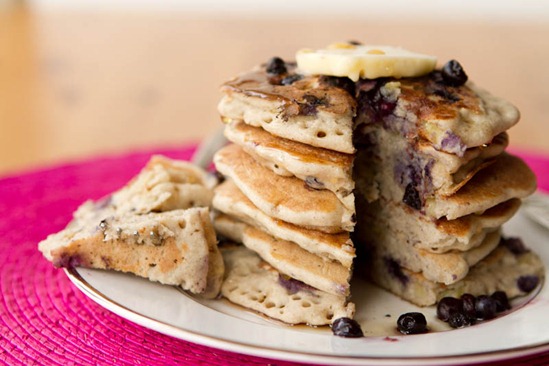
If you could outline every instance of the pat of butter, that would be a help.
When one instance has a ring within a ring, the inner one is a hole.
[[[347,43],[336,43],[324,49],[316,50],[304,49],[297,52],[296,56],[297,66],[301,72],[312,74],[348,77],[354,81],[363,78],[373,79],[383,77],[416,77],[425,75],[434,70],[437,61],[436,57],[413,52],[400,48],[385,46],[376,46],[354,45]]]

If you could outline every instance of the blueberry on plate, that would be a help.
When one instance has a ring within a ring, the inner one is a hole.
[[[486,320],[491,319],[495,317],[497,310],[497,306],[496,302],[493,298],[486,295],[481,295],[476,298],[475,306],[476,314],[477,319]]]
[[[346,317],[342,317],[335,320],[332,325],[332,331],[334,335],[344,337],[350,338],[354,338],[363,337],[363,332],[359,324],[354,320],[350,318]]]
[[[505,311],[511,309],[511,304],[510,306],[509,300],[505,292],[501,291],[496,291],[490,296],[495,300],[496,304],[496,308],[497,312],[500,312]]]
[[[450,317],[453,313],[462,313],[462,301],[456,298],[452,297],[444,297],[438,302],[437,307],[437,317],[441,320],[447,322]]]
[[[427,322],[425,317],[422,313],[416,312],[410,312],[401,315],[397,321],[397,329],[403,334],[416,334],[425,333],[428,331],[427,326]]]
[[[451,314],[448,320],[448,324],[453,328],[462,328],[471,325],[471,320],[464,313],[456,312]]]

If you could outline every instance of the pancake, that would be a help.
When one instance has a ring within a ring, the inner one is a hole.
[[[213,204],[214,208],[233,217],[235,217],[249,225],[256,227],[280,239],[293,242],[309,252],[324,258],[337,261],[347,268],[351,268],[355,252],[349,233],[345,232],[334,234],[330,234],[314,230],[308,229],[273,218],[265,214],[255,206],[246,197],[234,184],[231,180],[227,180],[217,187],[214,192]]]
[[[366,231],[375,227],[377,231],[405,231],[407,235],[407,245],[434,253],[444,253],[450,251],[466,251],[479,246],[484,240],[488,233],[495,231],[515,214],[520,206],[520,200],[516,199],[509,200],[491,208],[481,214],[472,214],[453,220],[448,220],[444,218],[436,220],[428,217],[402,203],[397,203],[381,199],[369,204],[359,200],[359,222],[368,222],[368,225],[361,225],[358,231]]]
[[[270,216],[294,224],[326,232],[333,233],[344,231],[352,231],[355,219],[355,212],[346,208],[333,193],[327,190],[321,190],[311,189],[300,179],[293,177],[282,177],[263,167],[236,145],[232,144],[218,151],[213,159],[219,172],[231,178],[237,186],[255,206]]]
[[[455,194],[451,196],[427,200],[425,204],[425,212],[428,216],[436,218],[445,217],[450,220],[473,213],[481,213],[490,208],[513,198],[525,198],[534,192],[536,188],[536,177],[526,164],[519,158],[503,152],[494,163],[479,172]]]
[[[447,285],[457,282],[466,276],[470,268],[489,254],[498,245],[500,237],[500,231],[498,230],[487,234],[481,244],[464,252],[460,251],[450,251],[443,253],[434,253],[415,247],[411,241],[416,239],[409,235],[405,228],[398,230],[390,228],[376,227],[373,231],[363,236],[353,236],[355,246],[362,245],[366,246],[371,255],[377,257],[389,258],[403,267],[413,272],[420,273],[429,280]]]
[[[497,135],[507,130],[518,122],[520,116],[518,110],[510,103],[493,95],[469,82],[459,86],[450,86],[443,82],[440,71],[435,71],[426,76],[416,78],[361,80],[356,84],[359,115],[357,119],[360,124],[382,123],[384,128],[410,140],[426,140],[438,150],[462,156],[468,148],[480,146],[490,142]]]
[[[317,189],[327,189],[335,193],[346,207],[354,210],[354,196],[352,192],[354,188],[351,171],[353,160],[352,155],[337,152],[311,146],[275,136],[260,128],[249,126],[242,122],[234,121],[225,126],[225,135],[229,140],[238,145],[258,162],[279,175],[286,176],[294,176],[302,180],[312,188]]]
[[[237,239],[241,238],[242,242],[245,246],[258,254],[261,258],[283,274],[298,280],[314,288],[339,296],[348,296],[350,288],[349,282],[351,275],[351,271],[336,262],[326,260],[318,256],[308,252],[292,242],[277,239],[258,229],[245,224],[239,225],[235,223],[232,225],[231,230],[241,230],[241,232],[235,232],[229,234],[231,239]],[[226,225],[230,217],[224,216],[222,225]]]
[[[508,136],[505,131],[495,137],[490,142],[477,147],[469,148],[465,151],[462,157],[452,154],[437,150],[432,144],[422,141],[418,143],[418,152],[422,155],[434,161],[430,165],[430,174],[434,192],[438,195],[447,196],[454,194],[474,176],[479,171],[493,162],[494,162],[496,157],[503,153],[508,144]]]
[[[504,291],[509,298],[513,298],[524,295],[529,292],[519,286],[520,278],[537,278],[541,284],[544,277],[544,266],[541,260],[535,253],[530,251],[514,252],[504,245],[499,245],[492,253],[474,266],[470,270],[465,278],[451,285],[447,285],[427,280],[422,274],[413,272],[401,267],[395,262],[382,257],[376,257],[364,267],[370,271],[369,276],[374,282],[398,296],[419,306],[428,306],[433,305],[446,296],[458,298],[466,292],[476,296],[483,295],[490,295],[496,291]]]
[[[139,174],[126,185],[102,202],[109,205],[116,209],[118,214],[127,213],[139,214],[143,213],[168,211],[174,209],[182,209],[192,207],[206,207],[211,206],[212,190],[217,182],[216,178],[212,175],[188,162],[170,159],[159,155],[152,157]]]
[[[451,196],[461,189],[476,173],[494,163],[497,158],[504,150],[508,143],[507,133],[502,133],[494,138],[489,144],[468,149],[460,156],[437,150],[431,144],[424,140],[412,141],[382,128],[371,126],[365,137],[371,144],[358,151],[355,161],[355,178],[357,186],[360,190],[362,195],[369,197],[369,202],[380,197],[401,201],[407,189],[413,188],[422,203],[428,198],[443,196]],[[368,192],[372,185],[372,181],[380,192],[376,196]]]
[[[79,266],[128,272],[160,283],[180,286],[186,290],[210,298],[218,296],[224,269],[223,261],[217,247],[215,232],[209,216],[209,208],[213,194],[212,189],[218,180],[203,170],[187,162],[174,160],[161,156],[153,156],[139,174],[126,185],[112,194],[96,202],[88,201],[81,205],[73,215],[73,219],[63,231],[49,236],[39,244],[39,251],[57,267],[68,267]]]
[[[355,152],[352,140],[353,118],[356,112],[355,103],[352,95],[342,88],[333,85],[331,81],[336,79],[314,76],[296,75],[294,63],[286,63],[285,67],[286,71],[275,75],[267,73],[266,65],[262,65],[227,82],[222,87],[223,97],[218,105],[218,109],[225,122],[238,120],[255,127],[260,127],[274,135],[313,146],[350,154]]]
[[[217,248],[215,233],[209,218],[209,210],[205,208],[194,208],[136,215],[130,214],[119,214],[110,207],[105,208],[88,201],[77,210],[73,220],[65,230],[51,235],[39,244],[40,252],[57,267],[73,267],[77,266],[100,269],[108,269],[130,273],[164,284],[179,286],[186,290],[210,298],[216,297],[219,292],[224,269],[222,258]]]
[[[226,275],[221,290],[222,295],[232,302],[279,320],[289,324],[307,324],[313,326],[330,325],[336,318],[347,317],[352,318],[355,310],[354,304],[347,301],[346,296],[337,296],[317,290],[289,277],[282,275],[253,252],[241,246],[223,246],[221,251],[226,264]]]

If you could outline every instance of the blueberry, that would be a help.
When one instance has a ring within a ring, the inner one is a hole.
[[[459,62],[455,60],[450,60],[443,66],[441,74],[445,84],[452,86],[460,86],[464,84],[469,79]]]
[[[471,320],[463,313],[457,312],[453,312],[450,316],[448,320],[448,324],[453,328],[463,328],[463,327],[471,325]]]
[[[409,183],[406,187],[402,202],[411,207],[419,211],[422,207],[422,202],[419,193],[412,183]]]
[[[529,252],[529,249],[527,248],[526,247],[521,239],[516,237],[510,237],[508,238],[502,238],[500,243],[504,245],[511,252],[516,255],[520,255]]]
[[[406,334],[418,334],[427,332],[427,322],[425,317],[422,313],[416,312],[411,312],[400,315],[397,321],[397,328],[401,333]]]
[[[272,57],[268,62],[266,68],[267,73],[275,75],[279,75],[287,72],[287,69],[284,60],[278,57]]]
[[[485,295],[481,295],[477,297],[475,304],[476,315],[477,319],[485,320],[494,318],[497,312],[497,308],[496,301],[492,298]]]
[[[324,189],[325,187],[324,183],[317,178],[313,176],[307,176],[305,180],[306,185],[311,188],[316,189]]]
[[[403,272],[401,267],[400,265],[396,260],[389,257],[385,257],[384,262],[387,268],[388,273],[393,277],[397,279],[402,285],[406,285],[408,283],[409,279],[407,275]]]
[[[469,319],[476,319],[476,311],[475,307],[476,297],[471,294],[467,293],[462,295],[460,299],[462,304],[462,311],[465,316]]]
[[[539,282],[539,280],[538,276],[532,275],[525,275],[527,276],[522,276],[518,278],[517,283],[518,288],[523,292],[529,292],[536,288]]]
[[[324,84],[342,89],[348,92],[351,96],[355,96],[355,84],[352,80],[347,77],[324,76],[320,76],[320,82]]]
[[[294,74],[287,76],[282,79],[281,82],[282,85],[290,85],[299,80],[303,78],[303,76],[299,74]]]
[[[335,320],[332,325],[332,331],[334,335],[343,337],[354,338],[363,337],[363,332],[359,324],[354,320],[347,317],[343,317]]]
[[[511,309],[511,307],[507,296],[505,292],[501,291],[496,291],[490,296],[495,300],[496,304],[496,308],[497,312],[500,312],[505,311]]]
[[[437,316],[440,320],[444,321],[448,321],[450,317],[453,313],[462,313],[462,302],[458,299],[451,297],[444,297],[438,302],[437,307]]]

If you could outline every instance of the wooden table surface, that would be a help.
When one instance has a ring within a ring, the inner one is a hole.
[[[545,110],[549,105],[549,23],[456,21],[393,19],[343,18],[275,19],[201,14],[150,12],[31,11],[24,7],[0,9],[0,176],[43,165],[74,160],[97,154],[107,154],[158,146],[176,146],[203,138],[220,127],[216,106],[219,96],[218,87],[226,79],[276,55],[289,59],[301,47],[320,47],[335,41],[354,39],[373,44],[391,44],[438,56],[440,63],[455,58],[461,62],[472,80],[494,93],[510,100],[521,109],[522,121],[510,131],[512,147],[528,151],[549,154],[549,124]]]

